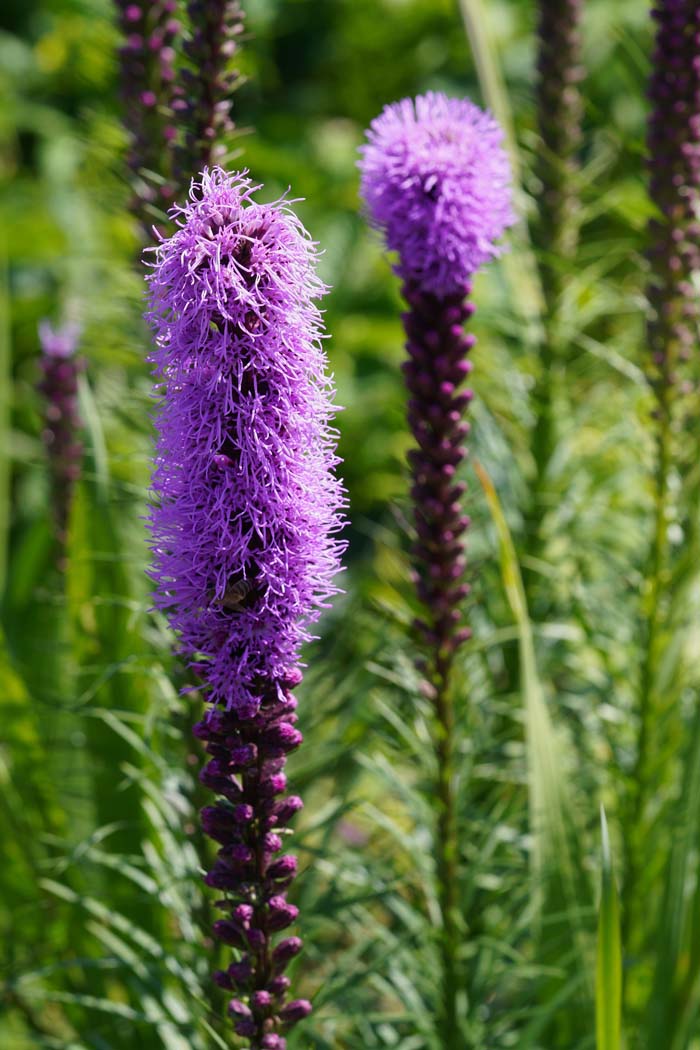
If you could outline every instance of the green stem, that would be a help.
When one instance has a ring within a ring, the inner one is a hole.
[[[442,995],[441,1001],[440,1028],[444,1050],[463,1050],[463,1041],[460,1034],[458,1015],[460,918],[458,884],[459,848],[455,783],[455,710],[449,687],[450,660],[439,656],[436,662],[436,693],[434,703],[437,722],[436,738],[438,815],[436,827],[436,856],[439,886],[439,903],[442,923],[441,943]]]
[[[630,814],[625,849],[625,894],[628,902],[623,915],[623,942],[629,949],[629,936],[636,927],[634,922],[642,864],[641,854],[645,837],[644,828],[645,809],[648,802],[648,789],[654,778],[650,775],[654,757],[652,751],[652,734],[658,713],[657,690],[661,636],[664,629],[663,603],[668,557],[667,509],[669,494],[669,470],[671,459],[670,436],[670,409],[668,384],[663,384],[659,391],[658,405],[657,458],[654,482],[655,492],[654,527],[647,574],[648,588],[644,618],[645,640],[639,687],[639,719],[636,756],[631,779],[632,796],[630,802]]]

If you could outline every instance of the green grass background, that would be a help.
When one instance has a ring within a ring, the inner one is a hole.
[[[364,128],[386,102],[432,88],[492,104],[512,134],[521,224],[511,237],[510,253],[478,277],[472,453],[464,470],[472,519],[469,615],[475,634],[458,667],[463,1046],[477,1050],[585,1050],[602,1050],[696,1050],[700,1045],[700,776],[698,587],[692,487],[674,473],[668,527],[674,558],[664,582],[665,617],[651,713],[655,761],[641,790],[634,778],[640,668],[645,658],[645,569],[653,522],[653,444],[644,333],[646,195],[643,142],[652,25],[642,0],[591,0],[585,6],[586,105],[579,258],[566,274],[561,312],[568,362],[556,403],[557,444],[547,464],[542,550],[527,558],[525,522],[533,478],[534,389],[545,325],[527,227],[535,208],[534,3],[515,0],[245,0],[249,30],[240,65],[248,80],[235,96],[239,157],[271,199],[290,187],[305,223],[323,249],[329,360],[339,390],[342,469],[351,501],[345,593],[322,623],[299,699],[306,742],[292,765],[292,782],[307,804],[295,838],[303,864],[295,892],[307,947],[294,972],[297,992],[315,999],[314,1016],[289,1039],[293,1050],[443,1050],[436,1022],[439,987],[431,714],[418,689],[408,625],[414,613],[407,563],[406,449],[399,294],[389,264],[359,213],[356,159]],[[115,32],[108,0],[5,0],[0,20],[0,564],[3,582],[0,688],[0,1044],[3,1050],[197,1050],[228,1045],[223,999],[207,981],[219,952],[206,935],[211,901],[201,893],[195,747],[188,734],[198,703],[178,696],[184,673],[173,663],[168,628],[149,608],[145,522],[152,434],[145,332],[119,120]],[[87,454],[72,516],[66,578],[54,570],[37,379],[37,321],[69,307],[81,314],[87,371],[81,392]],[[604,803],[611,835],[601,854],[599,803]],[[635,885],[624,890],[625,857],[637,859]],[[624,973],[623,1045],[618,1037],[620,972]],[[621,886],[622,963],[620,959],[617,883]]]

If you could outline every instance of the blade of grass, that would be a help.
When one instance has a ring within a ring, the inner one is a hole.
[[[458,0],[467,37],[470,43],[484,101],[503,129],[512,167],[514,191],[518,213],[524,216],[525,206],[521,167],[512,109],[490,29],[490,19],[483,0]],[[529,339],[536,339],[535,326],[542,316],[544,301],[527,225],[524,219],[514,228],[513,235],[518,252],[504,257],[503,264],[508,282],[514,295],[512,299],[522,319],[530,323]]]
[[[596,1050],[620,1050],[621,1037],[622,958],[620,936],[619,900],[613,870],[608,828],[605,811],[601,805],[601,896],[599,908],[596,980]]]

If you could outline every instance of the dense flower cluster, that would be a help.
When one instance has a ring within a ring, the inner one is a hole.
[[[657,31],[650,91],[653,107],[649,124],[650,193],[658,211],[650,226],[652,277],[649,292],[653,315],[650,337],[658,387],[667,388],[675,381],[679,364],[686,360],[697,337],[697,324],[700,317],[700,298],[692,282],[692,273],[700,269],[700,3],[696,0],[660,0],[653,10]]]
[[[495,241],[512,221],[508,160],[501,146],[502,132],[495,120],[467,99],[452,99],[438,93],[429,93],[414,100],[406,99],[387,107],[370,126],[363,152],[361,190],[371,222],[383,233],[388,250],[398,253],[397,271],[403,279],[440,298],[461,292],[472,273],[498,253]]]
[[[188,185],[192,173],[223,159],[235,126],[230,115],[232,103],[230,99],[240,75],[233,65],[239,49],[239,40],[244,28],[244,15],[238,0],[189,0],[187,7],[191,36],[183,45],[183,52],[190,65],[182,70],[173,107],[183,128],[183,140],[176,153],[176,165],[180,184]]]
[[[295,871],[295,858],[281,853],[283,832],[301,802],[285,795],[285,756],[300,743],[291,691],[301,678],[297,666],[301,643],[310,637],[308,629],[335,590],[332,579],[339,567],[342,488],[335,474],[332,391],[321,346],[321,317],[314,301],[325,291],[315,272],[315,246],[286,202],[257,204],[250,180],[216,169],[201,176],[184,208],[172,210],[178,230],[158,246],[150,286],[150,319],[157,335],[152,359],[161,397],[157,419],[158,441],[153,485],[158,501],[151,514],[158,605],[167,613],[180,638],[180,648],[200,674],[211,707],[196,731],[211,757],[201,777],[222,799],[202,813],[204,830],[222,845],[207,882],[228,894],[220,903],[228,916],[215,924],[216,935],[243,953],[217,981],[238,993],[230,1007],[237,1031],[256,1050],[282,1050],[286,1043],[281,1032],[311,1009],[303,1000],[282,1005],[288,982],[282,972],[301,944],[295,937],[274,945],[273,936],[293,922],[297,914],[284,895]]]
[[[502,132],[494,120],[469,101],[432,94],[388,106],[370,127],[361,163],[362,191],[371,222],[384,233],[387,248],[398,253],[397,272],[405,279],[403,293],[410,309],[404,314],[409,359],[403,368],[411,397],[408,418],[418,446],[410,453],[417,538],[414,550],[418,591],[429,615],[419,626],[444,663],[468,631],[459,627],[461,616],[458,606],[468,588],[459,582],[466,565],[461,537],[469,522],[459,506],[465,488],[454,476],[466,453],[464,442],[469,426],[461,419],[472,393],[458,389],[472,367],[466,357],[475,340],[462,334],[462,325],[474,310],[466,301],[473,271],[499,252],[495,241],[513,220],[507,157],[501,145]]]
[[[417,445],[408,455],[412,476],[411,492],[416,533],[413,550],[418,595],[427,611],[427,618],[416,623],[430,648],[438,654],[437,677],[445,678],[453,651],[470,636],[469,628],[459,626],[463,617],[460,607],[470,588],[461,579],[467,565],[462,537],[470,522],[459,503],[467,487],[454,476],[467,454],[465,443],[470,426],[462,417],[472,397],[472,390],[459,389],[472,368],[467,356],[475,340],[463,333],[462,324],[473,312],[473,305],[464,300],[470,289],[466,284],[461,292],[441,300],[412,284],[407,284],[402,291],[410,307],[404,319],[409,357],[403,368],[409,395],[408,420]]]
[[[284,937],[275,944],[273,938],[295,921],[299,910],[287,901],[286,892],[297,871],[297,857],[282,850],[290,821],[303,806],[300,797],[286,794],[285,759],[303,740],[296,727],[295,701],[290,691],[301,679],[299,672],[290,672],[287,677],[264,690],[257,715],[244,719],[223,710],[214,711],[195,727],[195,734],[205,741],[210,758],[201,775],[203,783],[221,796],[216,805],[204,808],[201,815],[203,829],[220,845],[216,862],[205,878],[206,884],[227,894],[218,904],[226,916],[214,923],[214,935],[237,950],[237,959],[224,971],[217,972],[213,978],[223,988],[236,994],[228,1006],[237,1034],[250,1040],[255,1050],[283,1050],[286,1044],[282,1033],[309,1013],[312,1005],[306,1000],[284,1001],[291,982],[283,971],[303,946],[299,936]]]
[[[56,529],[56,538],[61,549],[65,546],[68,520],[74,487],[80,473],[83,454],[83,447],[80,437],[81,423],[78,406],[78,376],[83,367],[82,361],[76,354],[80,328],[70,324],[55,330],[46,320],[39,325],[39,336],[42,352],[40,364],[42,375],[39,389],[45,401],[45,411],[43,437],[50,465],[52,492],[52,506]]]
[[[133,176],[132,208],[149,238],[156,210],[165,208],[171,203],[172,187],[164,177],[168,175],[168,144],[173,142],[177,133],[171,114],[176,53],[174,45],[181,29],[176,16],[178,0],[117,0],[118,21],[124,39],[119,51],[121,89],[125,125],[130,138],[127,162]]]
[[[297,661],[301,643],[309,638],[308,627],[335,589],[330,580],[338,567],[339,545],[333,537],[339,526],[340,484],[333,475],[335,434],[328,424],[334,412],[321,344],[321,316],[313,301],[325,291],[314,270],[315,248],[287,204],[256,204],[250,182],[214,168],[194,189],[175,235],[159,244],[150,286],[151,319],[157,334],[152,358],[163,395],[157,423],[159,436],[153,486],[161,501],[152,514],[159,606],[167,610],[185,652],[202,672],[212,701],[241,713],[258,708],[258,682],[282,678]]]

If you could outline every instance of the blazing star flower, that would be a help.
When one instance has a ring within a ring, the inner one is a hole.
[[[161,501],[152,514],[159,607],[167,609],[184,651],[203,673],[212,702],[241,713],[258,707],[258,683],[279,680],[298,662],[300,644],[309,639],[308,628],[337,589],[330,582],[338,566],[339,545],[332,537],[339,527],[340,483],[333,477],[335,432],[328,426],[334,412],[321,344],[321,316],[314,302],[325,290],[314,270],[315,248],[288,204],[256,204],[250,181],[216,169],[205,174],[183,210],[180,229],[157,247],[157,263],[150,279],[151,320],[157,333],[152,358],[163,395],[158,419],[159,441],[153,485]]]
[[[158,437],[153,487],[158,501],[151,513],[157,605],[165,610],[179,637],[180,649],[200,676],[210,709],[195,730],[211,757],[200,778],[221,797],[201,814],[205,831],[222,845],[206,883],[229,894],[220,904],[229,915],[215,924],[214,932],[240,955],[216,981],[239,994],[229,1007],[236,1031],[256,1048],[285,1047],[282,1031],[311,1008],[304,1000],[282,1005],[289,982],[281,973],[302,944],[294,937],[273,945],[274,935],[295,921],[296,909],[286,901],[285,891],[296,871],[296,858],[282,853],[282,832],[302,803],[296,796],[285,796],[284,758],[301,743],[291,691],[302,678],[298,668],[300,645],[310,638],[309,629],[336,590],[332,580],[339,567],[342,487],[334,472],[336,464],[332,390],[321,345],[321,317],[315,302],[325,290],[315,273],[316,248],[288,203],[258,204],[250,179],[216,169],[204,172],[184,208],[172,209],[177,231],[157,246],[150,281],[150,320],[155,330],[154,368],[160,399],[156,422]]]
[[[80,437],[81,422],[78,407],[78,376],[83,367],[83,361],[75,355],[81,329],[76,325],[69,324],[55,330],[48,321],[42,321],[39,327],[39,337],[42,353],[40,363],[42,377],[39,388],[45,402],[45,419],[42,437],[46,448],[50,466],[52,493],[52,506],[56,529],[56,538],[62,553],[66,542],[68,521],[75,483],[79,479],[83,453],[83,446]],[[58,562],[63,565],[63,553]]]
[[[458,835],[454,783],[454,714],[449,689],[455,651],[471,635],[468,627],[461,626],[461,605],[470,588],[462,580],[466,565],[464,533],[470,523],[460,504],[466,487],[455,475],[466,454],[465,441],[469,426],[462,417],[473,393],[459,389],[472,368],[467,356],[475,341],[461,328],[474,309],[467,300],[474,271],[498,254],[497,240],[512,220],[508,161],[501,146],[502,134],[494,120],[468,101],[430,94],[387,107],[370,127],[361,162],[362,193],[371,223],[383,233],[387,249],[398,256],[395,269],[404,282],[402,291],[409,308],[403,315],[409,359],[403,368],[409,395],[408,420],[417,445],[409,454],[414,514],[413,575],[425,615],[414,623],[423,643],[418,666],[424,677],[423,690],[433,700],[436,722],[437,792],[440,814],[435,836],[439,897],[442,919],[442,996],[439,1025],[447,1034],[458,1030],[457,988],[462,984],[456,923]]]
[[[395,270],[404,280],[403,293],[410,309],[403,315],[409,356],[404,372],[410,395],[408,418],[418,446],[409,456],[417,536],[414,551],[418,591],[429,615],[418,626],[437,652],[451,652],[470,632],[459,628],[459,605],[468,588],[459,582],[466,565],[461,537],[469,523],[459,504],[465,487],[454,476],[466,453],[464,442],[469,426],[461,418],[473,394],[459,389],[472,367],[466,357],[475,340],[463,334],[462,324],[474,311],[466,300],[474,270],[498,254],[497,239],[513,220],[507,157],[501,145],[502,132],[492,117],[465,99],[452,99],[433,93],[391,105],[370,125],[367,144],[361,148],[361,190],[371,223],[383,233],[387,249],[398,254]]]
[[[462,292],[471,274],[499,253],[495,242],[513,219],[509,189],[509,164],[501,145],[503,132],[491,116],[466,99],[455,99],[431,92],[414,100],[408,98],[389,106],[372,123],[363,148],[361,192],[372,224],[383,234],[388,251],[398,253],[397,274],[420,289],[439,298]]]

